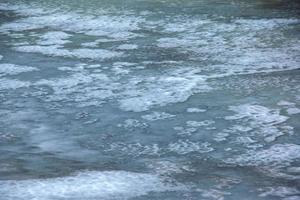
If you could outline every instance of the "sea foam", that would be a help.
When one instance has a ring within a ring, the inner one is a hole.
[[[88,171],[86,172],[82,172],[69,176],[56,178],[40,179],[18,180],[14,180],[0,181],[0,195],[3,200],[12,200],[19,199],[34,200],[72,199],[76,198],[81,199],[126,199],[138,196],[145,195],[150,192],[160,192],[176,190],[179,188],[167,183],[157,175],[120,171],[105,171],[101,172],[95,171]]]

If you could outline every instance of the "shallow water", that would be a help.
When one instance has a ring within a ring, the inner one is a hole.
[[[133,200],[158,199],[198,200],[273,199],[300,200],[300,62],[299,5],[298,1],[262,0],[245,1],[205,0],[164,0],[123,0],[75,0],[35,0],[29,1],[1,0],[0,8],[0,200],[94,200],[129,199]]]

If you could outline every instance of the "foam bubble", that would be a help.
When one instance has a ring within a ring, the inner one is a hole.
[[[37,199],[41,200],[60,199],[72,199],[76,198],[81,199],[126,199],[138,196],[145,195],[150,192],[160,192],[176,190],[180,188],[166,183],[157,175],[120,171],[105,171],[101,172],[93,171],[81,172],[71,176],[55,178],[43,179],[17,180],[0,181],[0,191],[2,198],[9,200],[22,198],[30,200]]]

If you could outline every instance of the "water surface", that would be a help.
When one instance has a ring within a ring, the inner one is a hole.
[[[148,199],[191,200],[237,200],[271,199],[300,200],[300,62],[299,5],[298,1],[262,0],[247,1],[243,0],[129,0],[22,0],[1,0],[0,7],[0,200],[144,200]]]

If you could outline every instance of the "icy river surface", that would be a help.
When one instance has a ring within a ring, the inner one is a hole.
[[[112,0],[0,0],[0,200],[282,200],[300,200],[300,3],[296,0]]]

